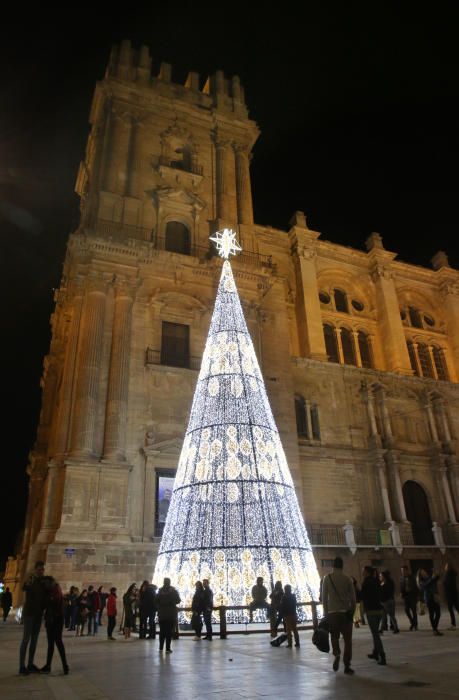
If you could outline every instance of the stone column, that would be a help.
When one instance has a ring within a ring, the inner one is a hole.
[[[305,400],[305,409],[306,417],[307,429],[308,439],[312,440],[314,436],[313,435],[312,425],[311,414],[311,404],[309,400]]]
[[[71,444],[71,457],[92,458],[96,457],[94,450],[95,436],[99,395],[99,377],[103,351],[103,336],[106,305],[106,296],[107,288],[105,280],[95,276],[89,279],[84,304],[78,352],[78,363],[77,378],[73,416],[73,424]]]
[[[436,425],[431,405],[428,399],[424,407],[426,411],[432,440],[436,443],[439,443],[439,439]]]
[[[398,508],[399,519],[403,522],[407,522],[407,518],[403,495],[398,460],[393,451],[390,451],[386,456],[392,474],[396,500]]]
[[[368,415],[369,415],[371,435],[374,436],[378,436],[378,432],[375,414],[374,403],[374,399],[371,390],[369,390],[367,396]]]
[[[125,452],[128,392],[131,327],[131,316],[133,300],[133,290],[126,284],[120,284],[116,287],[115,296],[115,305],[112,336],[106,417],[104,447],[104,459],[125,462]]]
[[[380,321],[380,330],[381,336],[384,340],[384,350],[386,370],[412,376],[412,372],[398,301],[391,264],[396,255],[383,248],[381,237],[375,233],[368,238],[367,243],[370,271],[376,294],[376,304]]]
[[[132,120],[128,158],[128,162],[126,184],[126,195],[135,198],[140,198],[140,184],[141,180],[140,173],[143,154],[142,131],[142,114],[134,114]]]
[[[389,411],[387,407],[385,394],[384,390],[381,386],[378,390],[378,399],[380,407],[384,433],[384,437],[388,444],[392,444],[393,440],[393,434],[390,421]]]
[[[249,162],[249,148],[240,144],[234,144],[235,159],[236,167],[236,188],[237,200],[238,222],[242,224],[253,225],[253,212]]]
[[[353,340],[354,346],[354,352],[356,360],[357,367],[362,367],[362,363],[359,344],[358,339],[358,331],[352,331]]]
[[[452,525],[457,523],[453,502],[450,486],[448,478],[448,470],[446,466],[440,468],[441,481],[443,492],[447,509],[449,520]]]
[[[447,368],[452,369],[451,376],[451,381],[456,381],[459,374],[459,272],[449,267],[447,256],[443,253],[438,253],[432,260],[440,290],[443,304],[443,308],[446,320],[447,332],[451,354],[452,365]]]
[[[413,341],[412,345],[415,361],[417,372],[418,377],[422,377],[423,375],[422,369],[419,356],[418,347],[418,343],[414,342]]]
[[[438,381],[438,374],[437,370],[433,353],[433,347],[429,344],[428,349],[431,363],[433,374],[434,379]]]
[[[344,356],[342,346],[341,334],[342,330],[343,329],[335,327],[334,331],[335,333],[337,343],[338,355],[340,364],[344,364]]]
[[[387,482],[386,471],[386,465],[384,459],[378,459],[376,463],[376,468],[378,472],[379,484],[380,482],[381,495],[384,509],[385,521],[388,522],[392,522],[393,520],[391,510],[389,495],[389,491]]]
[[[75,373],[79,333],[80,329],[83,294],[83,284],[81,278],[72,282],[69,289],[69,293],[74,295],[71,301],[72,312],[65,352],[65,356],[61,387],[61,392],[58,402],[58,412],[53,428],[53,435],[51,444],[50,455],[56,459],[62,458],[68,448],[73,394],[76,380]]]

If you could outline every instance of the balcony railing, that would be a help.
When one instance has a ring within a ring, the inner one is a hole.
[[[175,364],[173,360],[169,362],[165,361],[161,361],[161,351],[159,350],[148,347],[145,352],[145,366],[153,365],[176,369],[186,369],[199,370],[201,365],[201,357],[189,356],[183,364]]]
[[[156,236],[153,229],[125,224],[121,222],[117,222],[99,219],[96,225],[95,232],[104,236],[110,237],[120,240],[129,238],[148,242],[157,250],[198,258],[202,260],[209,260],[218,255],[213,245],[203,246],[194,244],[186,245],[172,249],[172,247],[165,237]],[[241,263],[254,267],[274,269],[275,265],[271,256],[245,250],[244,250],[231,261],[236,260],[236,264]]]
[[[448,547],[459,547],[459,525],[448,525],[441,527],[436,523],[432,524],[433,542],[415,545],[411,525],[392,523],[388,528],[369,528],[353,527],[351,523],[347,521],[345,525],[335,524],[308,524],[307,529],[313,547],[347,547],[354,551],[359,547],[376,549],[393,547],[398,550],[408,547],[437,547],[441,549]]]

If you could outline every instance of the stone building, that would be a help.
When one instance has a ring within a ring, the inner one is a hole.
[[[29,466],[30,492],[21,561],[22,574],[39,557],[46,558],[48,569],[66,586],[93,583],[123,587],[152,575],[170,489],[182,442],[222,265],[209,246],[209,235],[226,226],[236,230],[244,252],[231,263],[321,573],[338,552],[345,556],[347,570],[356,574],[369,561],[396,571],[402,562],[432,562],[438,568],[446,557],[459,562],[459,468],[456,454],[459,429],[459,272],[449,267],[445,253],[436,253],[431,270],[397,261],[376,233],[369,235],[365,252],[325,241],[308,226],[303,212],[294,213],[288,232],[255,224],[253,218],[249,163],[259,128],[249,117],[241,82],[218,71],[203,84],[198,74],[190,72],[184,85],[172,82],[170,65],[162,64],[158,76],[152,76],[149,49],[133,50],[128,41],[113,49],[105,77],[97,84],[90,115],[91,131],[75,187],[82,201],[80,226],[69,238],[61,285],[56,293],[50,352],[44,363],[42,412]]]

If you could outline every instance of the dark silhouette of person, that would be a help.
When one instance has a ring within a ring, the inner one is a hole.
[[[6,622],[8,616],[12,605],[12,595],[10,591],[9,587],[6,587],[4,592],[2,593],[1,600],[1,605],[3,612],[3,621]]]
[[[65,676],[69,673],[69,669],[66,658],[65,648],[62,639],[62,635],[64,624],[64,597],[60,586],[54,578],[47,576],[45,580],[46,595],[45,600],[45,609],[44,614],[48,645],[47,652],[47,658],[45,666],[40,669],[41,673],[50,673],[53,655],[55,646],[57,647],[61,660]]]
[[[23,638],[20,646],[19,661],[19,672],[22,676],[31,673],[39,673],[40,669],[34,665],[34,658],[42,620],[45,605],[46,591],[44,577],[45,566],[43,561],[37,561],[35,565],[34,570],[27,578],[23,586],[23,590],[26,594],[26,598],[22,613],[23,629]],[[28,646],[29,648],[28,664],[26,668],[25,661]]]

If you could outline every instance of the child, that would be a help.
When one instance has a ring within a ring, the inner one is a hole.
[[[288,639],[288,647],[292,647],[292,633],[295,640],[295,647],[300,647],[299,636],[297,628],[297,604],[296,597],[292,592],[292,586],[287,584],[284,589],[284,594],[282,597],[280,607],[280,611],[283,617]]]

